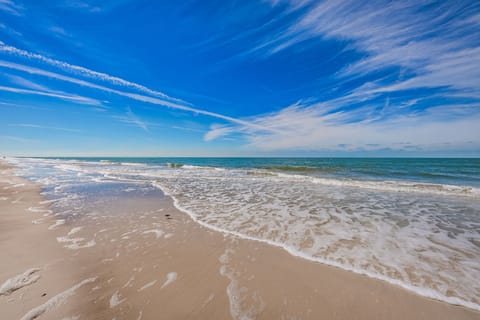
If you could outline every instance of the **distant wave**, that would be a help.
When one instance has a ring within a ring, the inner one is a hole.
[[[275,171],[279,171],[298,172],[304,172],[323,171],[335,171],[335,169],[331,168],[328,169],[320,167],[308,166],[300,166],[284,165],[281,165],[277,166],[261,166],[257,168],[262,169]]]
[[[134,166],[138,167],[145,166],[145,164],[132,162],[121,162],[121,165],[126,166]]]
[[[167,162],[167,166],[170,168],[180,168],[184,166],[185,165],[181,163]]]
[[[269,172],[267,171],[253,170],[250,170],[246,171],[246,174],[249,175],[266,176],[279,176],[275,173]]]
[[[307,180],[313,183],[341,187],[348,187],[368,189],[382,191],[419,193],[470,197],[480,197],[480,189],[475,187],[428,183],[408,181],[392,180],[363,180],[345,179],[323,178],[292,174],[278,173],[278,176],[285,178]]]
[[[194,170],[198,169],[209,170],[225,170],[222,168],[210,166],[206,166],[190,165],[181,163],[167,162],[167,166],[170,168],[175,168],[190,169]]]

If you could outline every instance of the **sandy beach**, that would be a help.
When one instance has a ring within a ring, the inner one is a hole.
[[[14,175],[14,168],[2,162],[0,169],[0,319],[252,319],[480,319],[480,312],[425,298],[391,284],[329,266],[304,260],[290,255],[284,250],[263,243],[241,239],[210,230],[196,223],[187,215],[174,207],[172,199],[159,191],[155,194],[118,197],[79,217],[60,216],[50,207],[51,203],[41,195],[40,186]]]

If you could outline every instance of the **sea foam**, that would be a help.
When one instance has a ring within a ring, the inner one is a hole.
[[[21,288],[36,282],[40,277],[37,273],[41,270],[37,268],[32,268],[19,275],[18,275],[7,280],[0,286],[0,295],[9,295],[15,291]]]
[[[160,289],[162,289],[167,286],[174,282],[177,278],[177,273],[175,272],[171,272],[167,274],[165,282],[162,285]]]
[[[93,282],[97,280],[94,276],[93,278],[89,278],[84,280],[70,288],[56,295],[43,304],[36,307],[32,309],[23,316],[20,320],[31,320],[35,319],[39,317],[43,314],[55,308],[65,302],[70,296],[74,295],[76,290],[85,285]]]
[[[122,299],[120,293],[119,295],[118,289],[111,297],[109,302],[110,306],[110,308],[113,308],[117,306],[126,300],[127,299]]]

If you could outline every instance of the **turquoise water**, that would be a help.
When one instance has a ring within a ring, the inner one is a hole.
[[[186,213],[196,222],[208,228],[238,237],[260,241],[283,248],[293,255],[344,269],[395,284],[424,296],[480,310],[480,159],[451,159],[267,158],[16,158],[8,160],[18,166],[19,174],[35,181],[43,186],[45,196],[51,199],[55,210],[70,216],[81,216],[96,209],[91,207],[92,199],[102,193],[114,199],[133,192],[146,194],[159,189],[172,198],[176,207]]]
[[[379,180],[388,179],[444,184],[461,185],[480,187],[480,159],[476,158],[209,158],[176,157],[140,158],[123,158],[93,157],[91,158],[59,158],[63,159],[79,159],[87,161],[95,161],[106,160],[114,162],[141,163],[154,165],[181,164],[225,168],[240,168],[263,169],[277,171],[293,172],[299,174],[330,177]]]

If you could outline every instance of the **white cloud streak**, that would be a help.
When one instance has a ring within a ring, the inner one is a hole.
[[[328,0],[324,1],[282,1],[290,3],[290,8],[302,13],[292,23],[249,51],[251,53],[262,51],[268,56],[287,49],[304,41],[318,39],[332,39],[347,43],[347,47],[363,54],[362,58],[343,68],[335,76],[337,80],[351,80],[368,76],[369,82],[363,82],[348,93],[335,99],[307,104],[296,104],[275,113],[254,117],[249,121],[267,129],[261,132],[240,126],[213,126],[204,138],[208,141],[223,136],[238,133],[247,137],[252,147],[267,151],[290,150],[331,150],[342,151],[387,149],[404,150],[439,150],[456,149],[480,150],[480,136],[477,131],[480,121],[480,41],[479,5],[474,2],[435,2],[430,1],[362,2],[351,0]],[[459,97],[472,99],[468,102],[452,102],[443,106],[432,104],[423,107],[423,112],[408,109],[423,99],[435,97]],[[399,103],[392,103],[389,99],[390,94],[402,94],[403,90],[434,88],[440,91],[415,98],[403,98]],[[390,78],[380,78],[374,74],[383,70],[390,74]],[[385,102],[378,102],[378,97],[383,97]],[[278,5],[280,1],[273,1],[271,5]]]
[[[58,98],[72,101],[83,104],[94,105],[100,105],[100,102],[97,100],[81,96],[75,95],[64,94],[60,94],[49,92],[32,90],[5,86],[0,86],[0,91],[11,92],[13,93],[26,94],[44,96]]]
[[[147,123],[143,121],[137,116],[134,114],[130,107],[128,107],[125,116],[114,116],[113,118],[120,121],[121,122],[134,125],[137,126],[146,132],[148,132],[149,131]]]
[[[61,61],[49,58],[42,55],[30,52],[7,45],[0,41],[0,52],[17,56],[37,61],[62,69],[64,71],[89,78],[106,82],[115,85],[131,88],[150,95],[177,102],[183,102],[182,100],[171,97],[161,92],[154,90],[148,88],[139,84],[128,81],[118,77],[113,76],[103,73],[91,70],[87,68],[71,64]]]
[[[12,36],[18,37],[22,37],[22,33],[19,32],[9,27],[2,23],[0,23],[0,30],[1,30],[6,33]]]
[[[310,39],[321,38],[333,39],[350,42],[350,47],[367,55],[337,73],[340,78],[361,76],[384,69],[394,67],[404,68],[405,79],[398,78],[396,85],[385,88],[378,84],[377,92],[406,90],[410,89],[444,87],[462,91],[474,97],[480,97],[480,88],[478,84],[480,80],[480,26],[478,19],[480,8],[475,1],[454,2],[408,1],[378,2],[380,1],[362,2],[352,0],[328,0],[319,2],[311,1],[305,9],[306,2],[299,6],[297,1],[290,1],[291,5],[306,11],[299,18],[286,28],[257,48],[267,50],[269,54],[273,54]]]
[[[204,136],[204,140],[207,141],[211,141],[217,139],[218,137],[222,137],[227,135],[235,131],[235,129],[229,126],[223,126],[214,124],[211,128]]]
[[[246,136],[252,148],[267,151],[304,150],[340,151],[368,151],[386,149],[409,151],[414,150],[423,150],[470,149],[475,148],[480,150],[480,141],[478,133],[478,126],[480,122],[480,111],[467,117],[452,117],[452,112],[459,112],[448,106],[433,108],[426,113],[415,116],[398,116],[379,122],[362,121],[358,122],[348,122],[352,115],[342,111],[331,113],[326,112],[317,107],[304,106],[296,104],[275,113],[258,117],[253,121],[261,126],[267,126],[271,129],[266,132],[257,132],[251,128],[228,126],[214,128],[204,137],[216,138],[229,133],[240,133]]]
[[[29,80],[19,76],[13,75],[7,75],[8,79],[13,83],[20,86],[25,87],[29,89],[36,90],[44,91],[48,91],[50,92],[51,90],[45,86],[41,85]]]
[[[248,127],[251,126],[258,130],[267,129],[250,122],[232,117],[204,110],[153,97],[135,93],[126,92],[99,85],[79,79],[40,69],[0,60],[0,67],[8,68],[33,74],[43,76],[62,81],[73,83],[82,86],[103,91],[132,99],[138,101],[185,111],[208,116],[223,120],[240,125]]]
[[[20,123],[22,124],[9,124],[9,126],[18,127],[30,128],[50,130],[61,131],[76,133],[78,133],[82,132],[81,130],[68,128],[58,127],[47,126],[34,124],[26,124]]]
[[[35,143],[39,141],[37,140],[24,138],[15,136],[1,135],[0,136],[0,140],[8,140],[17,142],[22,143]]]
[[[0,11],[4,11],[10,14],[18,16],[22,15],[23,10],[23,6],[17,4],[11,0],[0,0]]]

